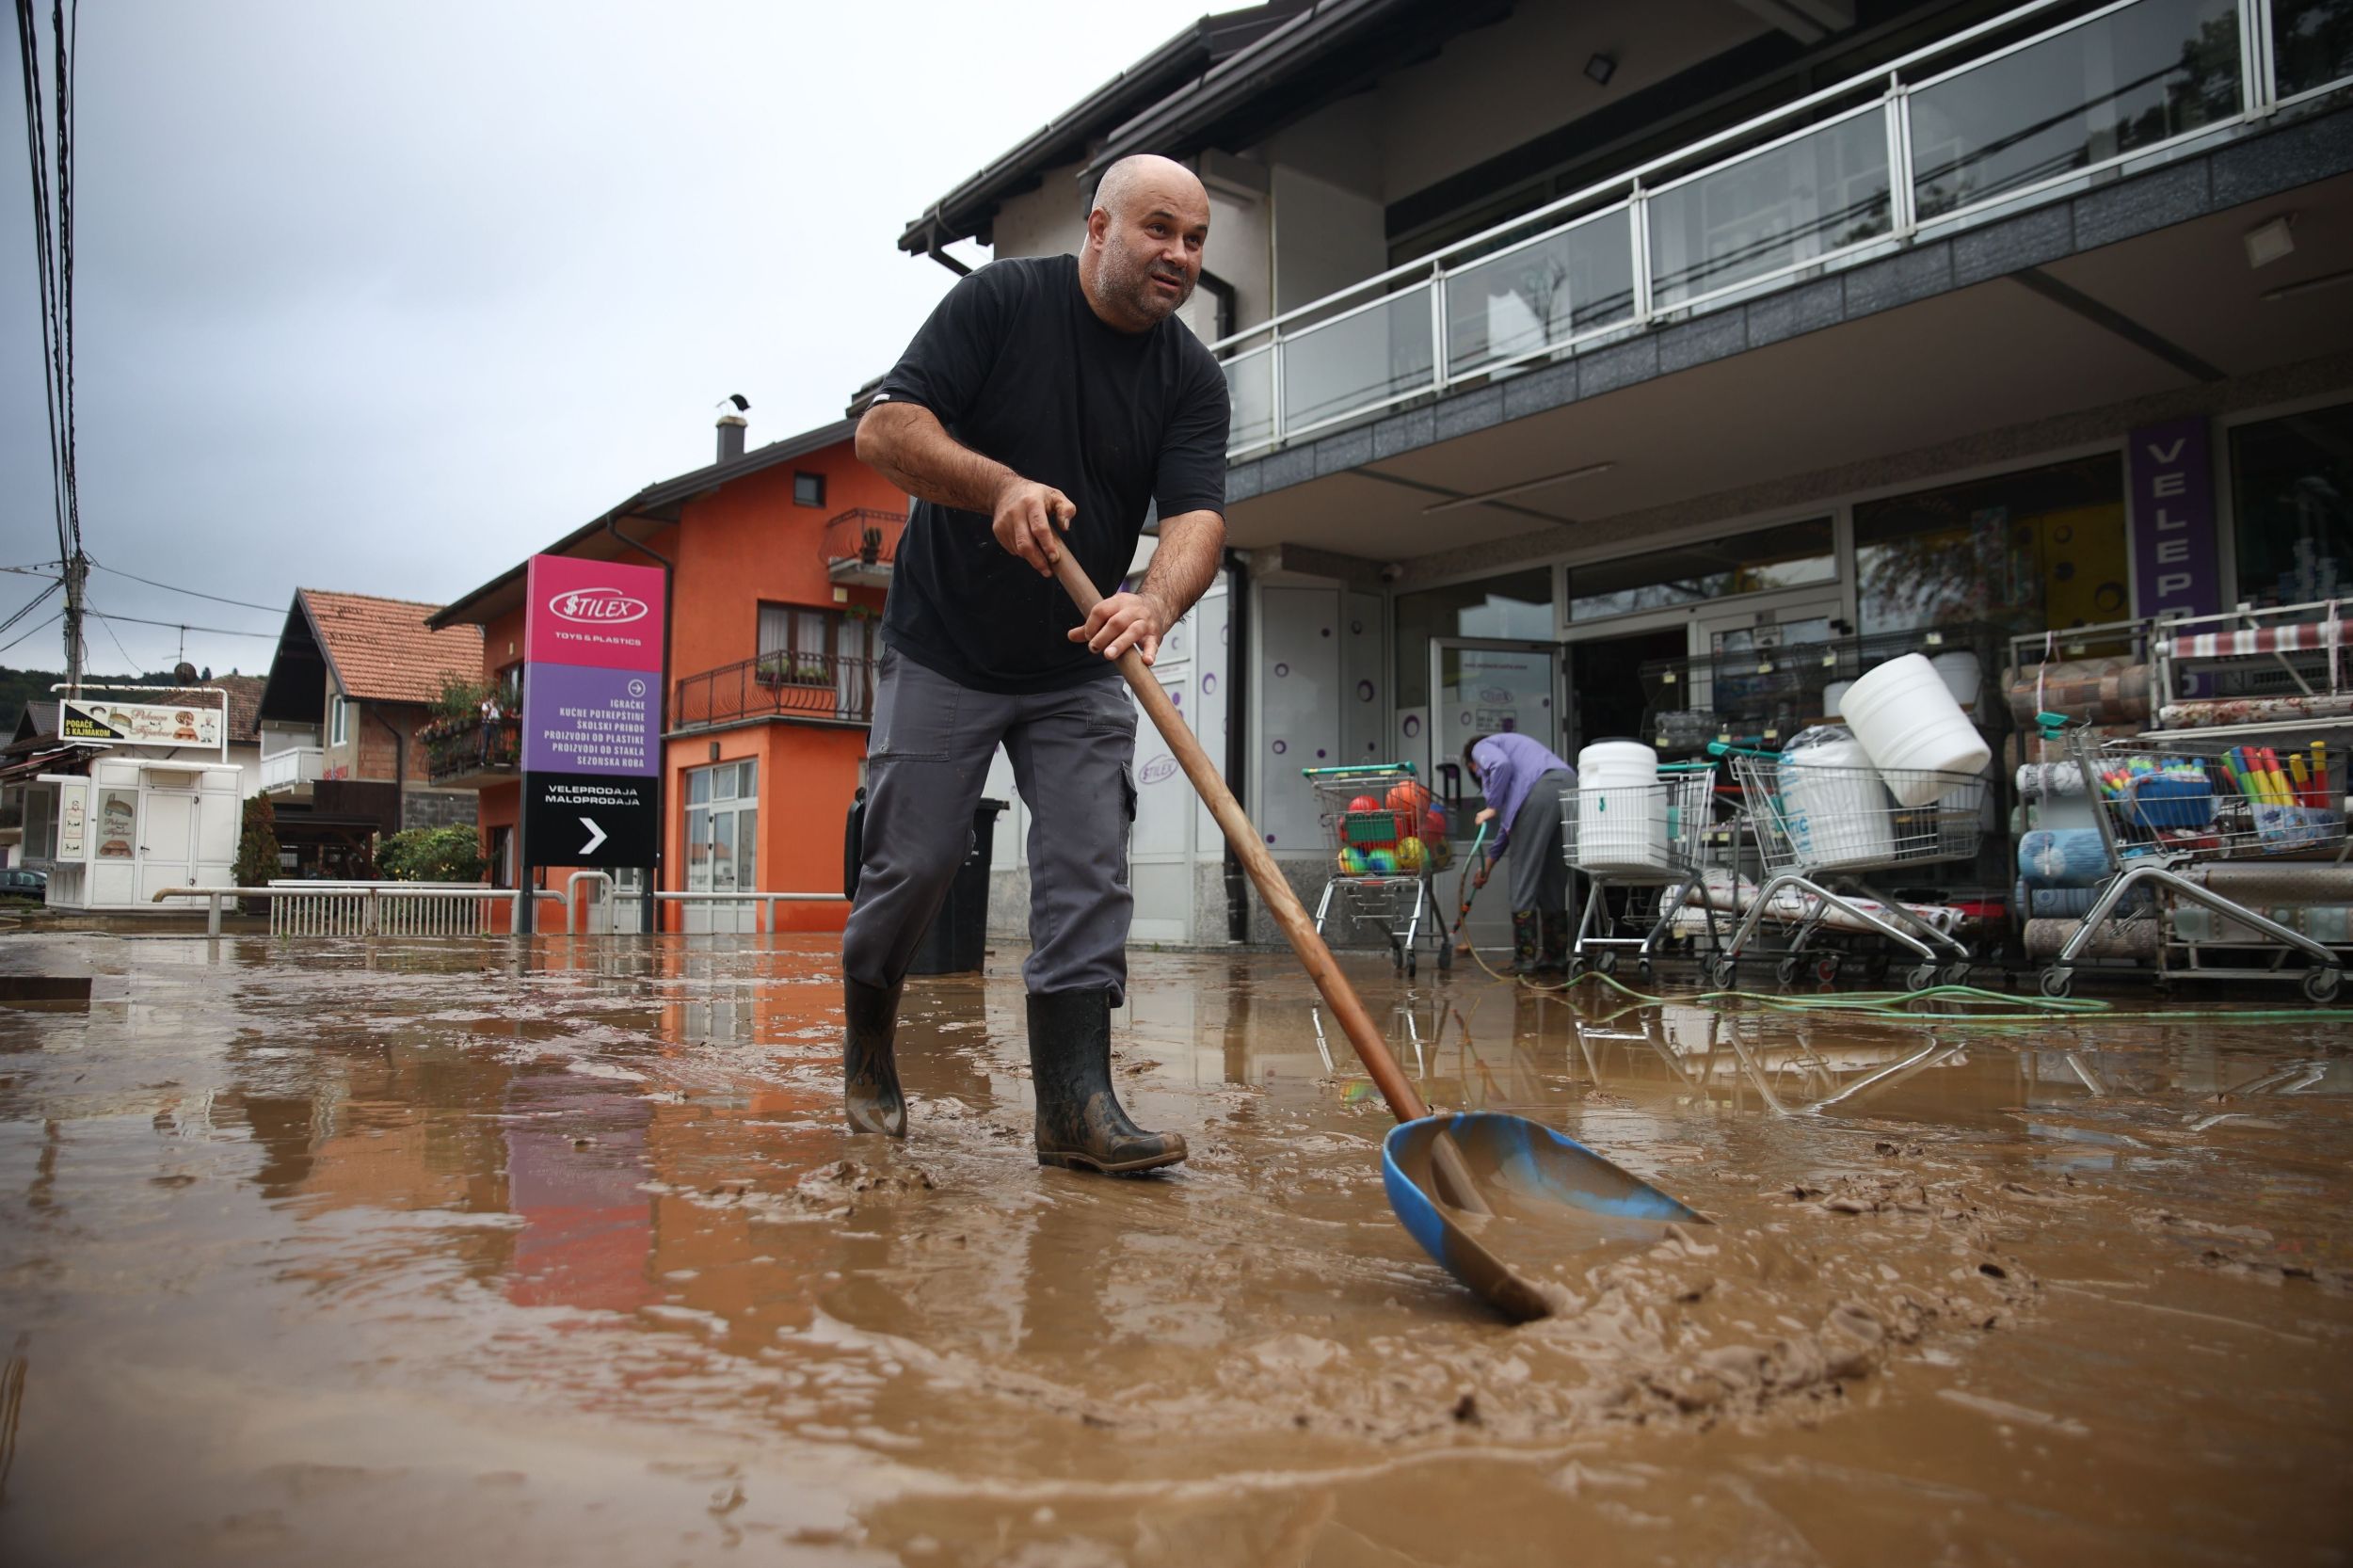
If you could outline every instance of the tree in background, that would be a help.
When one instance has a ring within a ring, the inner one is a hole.
[[[234,880],[238,887],[264,887],[280,874],[281,850],[275,830],[275,811],[270,796],[260,793],[246,800],[243,808],[243,828],[239,850],[234,865]],[[266,900],[243,900],[246,914],[265,913]]]
[[[472,825],[456,824],[434,828],[411,828],[379,839],[376,856],[377,868],[390,879],[402,881],[470,883],[479,881],[487,864],[480,851],[478,829]]]

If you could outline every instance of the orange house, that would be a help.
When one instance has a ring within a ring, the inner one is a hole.
[[[859,781],[873,689],[879,619],[908,499],[854,456],[850,418],[747,452],[741,416],[720,419],[716,463],[648,488],[541,552],[664,568],[668,581],[662,752],[662,861],[655,888],[697,892],[840,892],[843,821]],[[483,679],[500,688],[509,713],[520,711],[526,566],[520,564],[434,616],[432,626],[480,625],[484,637]],[[478,790],[484,846],[496,885],[512,887],[520,786],[511,745],[477,745],[454,756],[444,783]],[[848,910],[842,903],[772,904],[772,916],[749,900],[662,904],[658,928],[670,931],[840,930]],[[632,898],[648,885],[643,872],[616,872],[618,896]],[[536,886],[566,891],[569,867],[536,872]],[[552,929],[562,921],[551,904],[539,919]]]

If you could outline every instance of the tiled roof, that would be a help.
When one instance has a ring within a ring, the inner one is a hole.
[[[439,697],[446,681],[453,678],[477,683],[482,678],[482,631],[477,625],[460,625],[439,631],[427,630],[425,618],[442,607],[434,604],[302,588],[298,594],[345,696],[366,700],[430,703]]]

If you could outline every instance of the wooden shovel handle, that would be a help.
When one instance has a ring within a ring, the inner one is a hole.
[[[1430,1110],[1399,1067],[1356,993],[1345,978],[1264,842],[1205,751],[1139,653],[1131,647],[1117,660],[1117,667],[1218,823],[1275,920],[1400,1122],[1426,1118]],[[1055,575],[1084,616],[1103,599],[1065,547],[1059,551]]]

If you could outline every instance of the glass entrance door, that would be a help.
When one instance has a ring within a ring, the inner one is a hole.
[[[1464,744],[1480,734],[1514,731],[1526,734],[1558,754],[1562,745],[1561,706],[1562,649],[1558,644],[1481,639],[1436,638],[1431,644],[1428,777],[1432,790],[1447,802],[1455,849],[1453,872],[1433,880],[1437,919],[1451,925],[1470,870],[1467,853],[1475,833],[1473,819],[1485,799],[1460,766]],[[1463,936],[1479,949],[1509,949],[1511,938],[1509,898],[1502,892],[1507,879],[1499,874],[1475,902]],[[1543,853],[1543,846],[1529,845],[1513,853]]]

